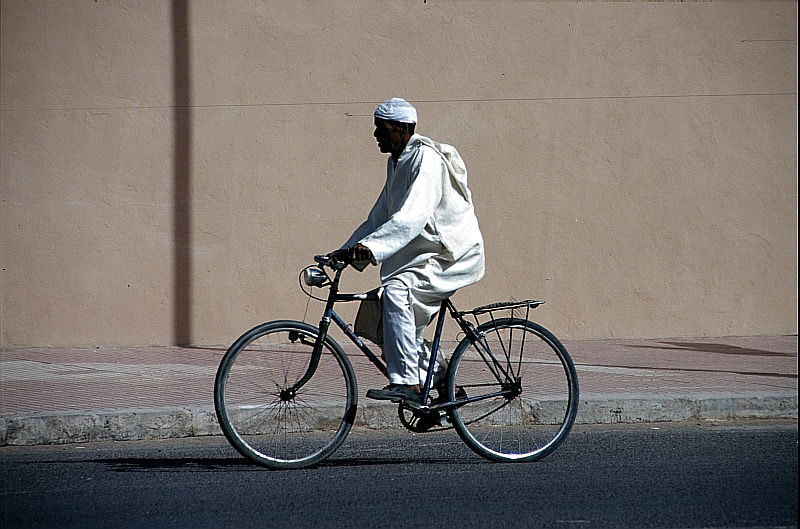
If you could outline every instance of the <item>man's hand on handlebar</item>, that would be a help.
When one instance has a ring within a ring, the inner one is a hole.
[[[344,266],[351,265],[358,271],[362,271],[372,262],[373,256],[371,250],[367,247],[357,243],[355,246],[348,248],[343,248],[330,253],[325,256],[318,256],[317,262],[327,264],[324,259],[328,259],[335,263],[342,263]]]
[[[349,264],[350,259],[349,258],[350,248],[343,248],[338,250],[331,252],[324,257],[326,257],[334,261]]]
[[[371,250],[367,247],[359,243],[358,243],[351,247],[348,257],[354,262],[372,261],[373,257]]]

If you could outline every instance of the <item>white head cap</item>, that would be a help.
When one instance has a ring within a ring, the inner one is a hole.
[[[390,121],[417,124],[417,113],[415,108],[405,100],[401,98],[392,98],[380,104],[374,113],[374,117]]]

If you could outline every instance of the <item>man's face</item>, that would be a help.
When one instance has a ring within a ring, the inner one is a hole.
[[[375,129],[374,136],[377,140],[379,148],[382,153],[395,153],[401,150],[404,145],[405,137],[404,139],[405,130],[396,126],[391,123],[379,118],[375,118]]]

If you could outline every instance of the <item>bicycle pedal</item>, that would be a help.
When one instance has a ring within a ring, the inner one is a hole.
[[[420,403],[411,400],[399,398],[397,399],[392,399],[393,403],[403,404],[405,406],[412,409],[420,411],[426,411]]]

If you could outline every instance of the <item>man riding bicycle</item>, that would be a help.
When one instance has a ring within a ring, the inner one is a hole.
[[[369,264],[380,265],[383,338],[383,351],[391,383],[383,389],[369,389],[367,397],[380,400],[421,402],[420,382],[426,379],[430,349],[423,337],[424,330],[441,306],[441,301],[459,289],[479,281],[484,276],[484,245],[468,188],[466,167],[455,148],[416,134],[417,110],[404,99],[394,98],[379,105],[374,114],[375,136],[381,153],[388,153],[386,183],[366,220],[354,232],[342,248],[350,248],[350,259],[356,262],[356,268],[362,270]],[[444,367],[436,362],[434,384],[444,376]]]

